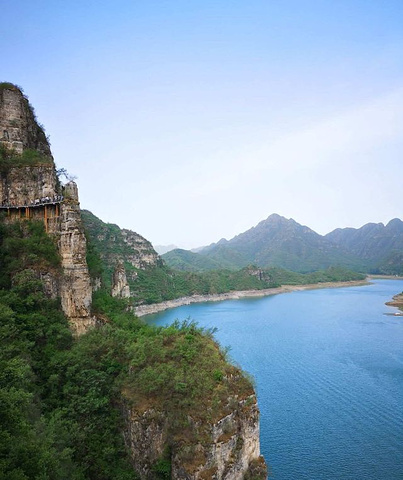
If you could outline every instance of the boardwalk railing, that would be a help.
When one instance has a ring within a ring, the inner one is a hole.
[[[46,206],[53,205],[57,205],[61,204],[64,200],[65,199],[62,199],[58,200],[53,200],[36,203],[25,204],[21,205],[9,204],[0,204],[0,209],[4,209],[5,210],[10,209],[31,208]]]

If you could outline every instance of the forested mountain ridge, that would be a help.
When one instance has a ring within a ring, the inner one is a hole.
[[[396,217],[385,225],[381,223],[369,223],[357,229],[351,228],[337,229],[324,236],[334,244],[343,247],[356,256],[366,262],[369,268],[380,273],[403,273],[403,222]]]
[[[394,219],[385,226],[381,224],[369,224],[357,229],[338,229],[324,236],[318,234],[309,228],[298,223],[292,219],[287,219],[275,213],[255,226],[229,240],[222,239],[217,243],[201,248],[191,257],[185,252],[174,251],[162,256],[169,265],[180,264],[184,268],[197,270],[197,265],[201,265],[207,270],[209,261],[213,260],[219,265],[234,269],[240,268],[252,263],[263,269],[274,266],[297,272],[310,272],[336,266],[363,272],[392,274],[403,273],[403,221]]]

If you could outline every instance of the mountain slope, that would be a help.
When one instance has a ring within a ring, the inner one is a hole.
[[[292,219],[287,219],[274,213],[254,227],[228,241],[224,240],[204,248],[199,253],[217,261],[236,255],[238,260],[235,266],[243,266],[250,263],[263,267],[275,266],[299,272],[308,272],[327,268],[333,265],[357,269],[365,269],[365,262],[355,257],[342,246],[329,241],[309,228],[299,224]]]
[[[367,224],[358,229],[351,228],[337,229],[326,235],[325,238],[334,244],[349,250],[353,254],[366,262],[371,270],[381,273],[403,273],[403,222],[397,218],[390,221],[386,226],[381,223],[376,224],[372,223]]]
[[[218,242],[199,249],[197,254],[183,250],[177,251],[173,255],[163,256],[168,265],[190,271],[205,271],[219,267],[234,270],[253,264],[261,268],[278,267],[297,272],[310,272],[336,266],[370,273],[403,274],[403,222],[399,219],[393,219],[385,226],[381,223],[369,223],[358,229],[351,228],[337,229],[323,237],[309,228],[274,213],[254,227],[236,236],[230,240],[222,239]]]

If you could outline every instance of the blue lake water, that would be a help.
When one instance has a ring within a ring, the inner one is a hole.
[[[377,280],[368,286],[302,291],[255,299],[232,300],[189,305],[145,317],[149,323],[163,325],[190,317],[204,327],[219,327],[216,337],[222,346],[231,346],[231,355],[235,362],[255,377],[259,405],[261,412],[261,449],[271,470],[271,478],[278,480],[403,480],[403,317],[385,316],[398,310],[384,305],[394,294],[403,291],[403,280]]]

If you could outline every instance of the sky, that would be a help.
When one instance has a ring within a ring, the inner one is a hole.
[[[338,227],[359,227],[368,222],[384,222],[403,215],[403,4],[402,0],[159,0],[68,0],[0,0],[2,20],[0,24],[1,50],[0,79],[22,86],[50,138],[55,163],[77,177],[82,208],[88,209],[103,220],[136,231],[156,245],[175,244],[183,248],[197,247],[240,234],[275,212],[324,234]]]

